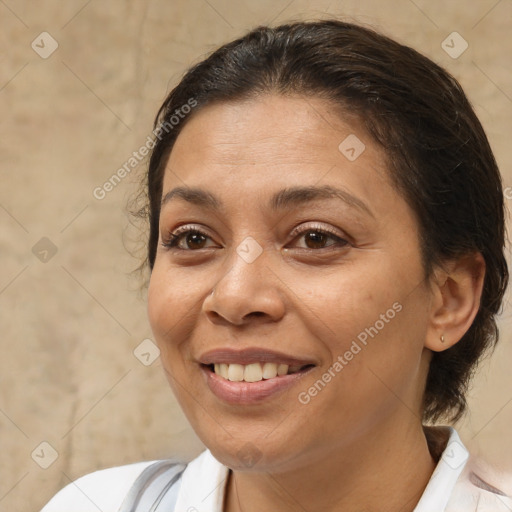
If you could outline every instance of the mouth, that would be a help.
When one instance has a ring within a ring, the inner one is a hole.
[[[223,402],[233,405],[252,405],[262,404],[281,395],[285,390],[290,390],[306,375],[318,367],[319,361],[308,356],[294,355],[261,347],[248,347],[241,349],[235,349],[231,347],[221,347],[202,354],[197,359],[206,383],[212,393]]]
[[[233,382],[246,382],[251,383],[283,377],[287,375],[302,373],[306,372],[315,366],[314,364],[290,365],[281,363],[267,362],[254,362],[249,364],[227,363],[214,363],[201,365],[205,370],[215,374],[223,379]]]

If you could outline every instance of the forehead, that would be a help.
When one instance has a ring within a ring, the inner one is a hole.
[[[266,95],[246,100],[213,104],[195,112],[178,137],[169,157],[164,177],[163,196],[178,186],[200,187],[214,191],[217,196],[227,195],[230,190],[248,197],[263,197],[294,185],[313,186],[335,186],[346,190],[355,196],[372,198],[372,202],[380,200],[374,195],[380,190],[379,197],[384,198],[383,190],[386,186],[388,195],[394,193],[388,174],[385,154],[380,146],[373,142],[356,117],[336,110],[330,102],[317,98]]]
[[[227,164],[263,161],[279,157],[288,162],[307,157],[307,161],[316,161],[327,152],[339,157],[339,143],[349,134],[357,135],[367,143],[371,143],[358,118],[352,114],[335,110],[332,103],[315,97],[289,96],[268,94],[262,96],[239,101],[216,103],[194,113],[193,117],[185,126],[175,142],[173,153],[179,153],[181,149],[194,149],[194,154],[188,157],[215,157],[219,163]],[[322,150],[323,155],[318,154],[315,149]]]

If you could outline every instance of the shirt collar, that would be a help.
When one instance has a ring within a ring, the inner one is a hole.
[[[426,427],[440,431],[444,431],[448,436],[448,440],[435,469],[414,512],[421,512],[444,511],[458,479],[463,471],[469,457],[469,453],[464,445],[455,429],[450,426],[440,426],[438,427]]]
[[[176,505],[176,510],[180,511],[209,512],[221,512],[229,469],[218,461],[209,450],[206,450],[189,463],[183,474],[180,491]],[[440,426],[436,427],[424,427],[444,433],[448,440],[435,469],[414,512],[444,511],[454,487],[466,464],[469,454],[455,429],[450,426]]]
[[[188,464],[183,474],[175,510],[182,511],[207,512],[222,512],[222,508],[225,489],[229,472],[229,468],[220,463],[212,454],[210,450],[206,450]]]

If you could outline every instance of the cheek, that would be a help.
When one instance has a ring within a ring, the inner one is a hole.
[[[197,324],[198,317],[201,313],[201,298],[204,291],[197,286],[190,285],[196,282],[196,278],[172,268],[167,268],[162,264],[156,263],[150,278],[147,296],[147,310],[148,318],[156,343],[160,349],[162,362],[167,371],[183,371],[178,368],[184,360],[188,360],[190,356],[190,347],[189,340]]]
[[[169,320],[163,313],[165,309],[165,304],[167,301],[167,291],[166,286],[162,284],[160,274],[156,266],[155,267],[151,275],[147,297],[147,309],[149,322],[158,342],[158,333],[162,330],[164,321],[165,322]]]
[[[180,279],[180,273],[166,266],[165,261],[161,258],[157,258],[150,279],[148,290],[148,313],[150,321],[158,325],[164,322],[176,321],[179,319],[180,305],[187,300],[191,293]]]
[[[181,312],[179,309],[179,302],[175,301],[171,292],[172,288],[168,286],[165,280],[156,269],[152,273],[148,290],[147,299],[148,318],[155,341],[160,351],[160,357],[166,377],[175,395],[179,394],[179,386],[176,385],[175,378],[180,382],[182,377],[180,377],[181,371],[169,363],[172,361],[176,362],[181,359],[175,356],[179,345],[173,342],[176,338],[180,323]]]
[[[333,361],[342,359],[344,383],[340,392],[350,391],[346,399],[357,402],[363,397],[371,402],[377,409],[387,400],[396,401],[396,397],[403,397],[404,402],[410,402],[409,390],[417,379],[428,319],[425,303],[428,297],[423,287],[411,288],[409,281],[395,273],[395,280],[389,280],[389,273],[385,279],[377,275],[373,276],[371,288],[353,289],[349,300],[340,293],[336,298],[339,304],[338,313],[331,313],[332,329],[337,335],[330,347]],[[345,387],[348,381],[351,387]]]
[[[365,367],[381,370],[393,383],[394,377],[407,372],[406,367],[414,373],[422,352],[427,319],[425,303],[427,299],[424,288],[417,283],[422,275],[420,266],[409,260],[409,264],[379,254],[377,258],[368,258],[364,266],[346,268],[336,274],[316,280],[310,279],[306,287],[296,293],[302,297],[307,314],[302,316],[309,324],[307,328],[323,346],[327,364],[342,358],[344,375],[350,374],[351,379],[368,379],[367,372],[360,373]]]
[[[311,324],[310,329],[328,344],[337,354],[345,350],[347,345],[361,333],[363,339],[365,330],[378,322],[379,330],[383,330],[381,323],[386,320],[386,327],[398,316],[396,310],[400,306],[392,306],[401,300],[403,295],[399,279],[392,270],[386,267],[381,259],[378,265],[369,260],[366,265],[356,265],[339,270],[337,273],[315,279],[309,278],[306,286],[299,290],[295,284],[296,296],[301,297],[306,310],[311,312],[307,315],[316,325]],[[305,281],[297,279],[296,283]],[[384,320],[380,318],[384,314]]]
[[[174,282],[169,273],[162,270],[159,266],[155,265],[149,284],[147,299],[148,319],[157,342],[161,350],[163,349],[162,345],[167,344],[168,341],[179,327],[185,317],[185,313],[188,306],[186,303],[190,294],[180,288],[179,283]]]

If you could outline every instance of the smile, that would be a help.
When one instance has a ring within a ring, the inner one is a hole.
[[[312,365],[296,365],[292,366],[285,364],[281,364],[270,362],[257,362],[246,365],[233,363],[219,363],[208,365],[211,371],[225,379],[234,382],[258,382],[263,380],[272,379],[281,376],[296,373]]]
[[[319,365],[319,361],[310,356],[294,355],[262,347],[253,347],[237,348],[225,346],[212,349],[196,358],[207,386],[214,395],[224,402],[234,405],[241,405],[256,404],[275,396],[280,392],[290,388],[300,379]]]
[[[283,364],[267,363],[252,363],[245,365],[235,363],[229,364],[225,363],[205,364],[200,365],[206,383],[211,392],[222,401],[232,405],[245,405],[258,404],[277,396],[281,392],[290,388],[316,367],[312,364],[300,366],[291,366]]]

